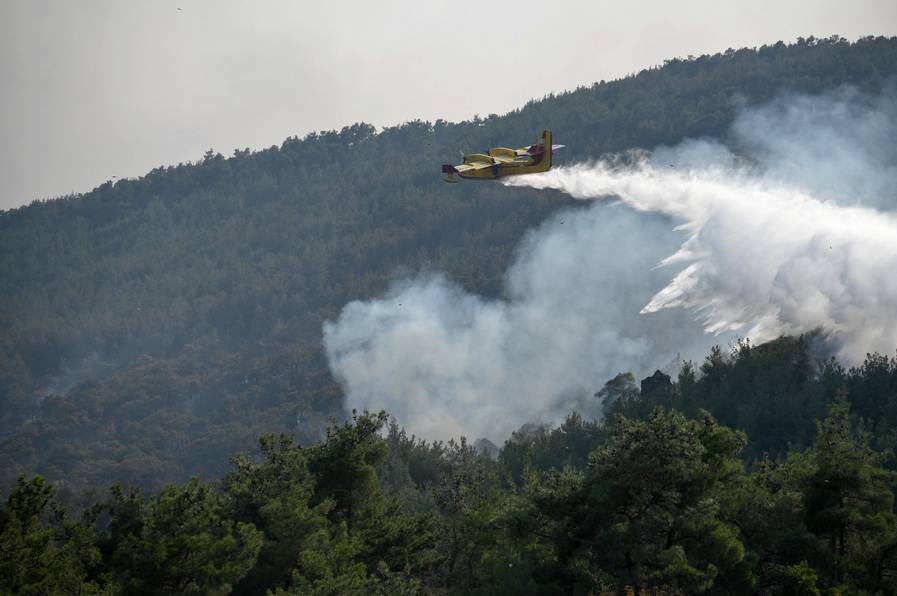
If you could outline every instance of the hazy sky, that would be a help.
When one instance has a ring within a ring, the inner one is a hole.
[[[311,2],[307,0],[236,1],[168,0],[4,0],[0,10],[0,210],[91,189],[114,177],[140,177],[155,167],[197,160],[210,148],[229,157],[237,148],[263,149],[291,137],[363,122],[386,128],[413,119],[458,121],[511,111],[534,98],[632,74],[672,58],[792,41],[799,37],[840,35],[851,41],[866,35],[897,36],[897,3],[892,0],[753,0],[616,1],[520,0],[481,4],[399,0]]]

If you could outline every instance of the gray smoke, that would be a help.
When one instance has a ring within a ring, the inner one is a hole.
[[[492,301],[470,294],[435,273],[396,283],[382,299],[351,303],[324,328],[324,341],[332,369],[344,385],[348,408],[387,410],[413,433],[431,439],[487,436],[500,442],[526,422],[556,423],[573,410],[598,418],[603,406],[593,395],[619,371],[645,375],[681,357],[700,360],[714,344],[725,345],[738,335],[758,343],[781,335],[821,329],[847,363],[859,363],[867,351],[892,352],[897,345],[897,243],[897,219],[881,208],[895,205],[894,93],[871,97],[847,89],[828,96],[782,98],[760,109],[746,110],[733,127],[730,143],[696,140],[642,154],[620,156],[512,179],[509,184],[559,189],[580,199],[599,199],[580,208],[560,211],[524,238],[506,278],[506,300]]]

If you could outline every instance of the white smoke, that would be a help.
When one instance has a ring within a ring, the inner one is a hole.
[[[558,189],[580,199],[614,198],[559,212],[525,237],[506,279],[506,300],[492,301],[472,295],[435,273],[397,283],[382,299],[348,304],[337,320],[324,325],[324,341],[332,369],[344,385],[348,408],[387,410],[414,434],[433,439],[466,436],[502,440],[526,422],[556,423],[573,410],[598,418],[602,407],[593,394],[619,371],[649,374],[678,356],[700,360],[712,346],[742,335],[757,343],[782,335],[821,330],[846,362],[856,364],[870,351],[892,353],[897,345],[897,236],[895,215],[859,205],[895,206],[895,94],[872,97],[846,90],[828,96],[783,98],[763,108],[745,111],[733,127],[729,144],[692,139],[678,146],[510,179],[509,184]]]
[[[692,308],[701,315],[707,332],[738,331],[759,343],[784,334],[799,334],[819,329],[837,347],[838,355],[849,364],[861,363],[867,352],[892,353],[897,346],[897,263],[897,142],[897,109],[892,92],[874,98],[848,89],[827,96],[780,99],[766,107],[744,113],[733,126],[735,146],[751,148],[750,160],[741,158],[718,142],[688,141],[675,148],[556,170],[543,175],[517,179],[513,184],[559,189],[581,200],[613,196],[639,211],[663,212],[683,222],[679,228],[689,233],[679,250],[660,264],[688,263],[685,269],[653,297],[641,312],[653,312],[672,307]]]
[[[884,93],[872,95],[862,93],[853,88],[844,88],[824,96],[781,96],[768,106],[744,112],[734,124],[732,132],[734,149],[757,156],[761,160],[754,174],[768,180],[803,189],[819,200],[834,200],[843,205],[865,205],[890,210],[895,210],[895,181],[897,177],[897,93],[892,85]]]
[[[488,300],[469,294],[439,274],[427,274],[395,284],[385,296],[374,301],[348,303],[337,320],[324,325],[324,341],[333,371],[344,384],[348,408],[387,410],[413,433],[431,439],[488,437],[500,441],[528,421],[556,424],[574,409],[590,417],[600,417],[601,406],[593,396],[617,372],[633,370],[649,374],[675,357],[678,351],[700,341],[695,357],[703,355],[708,343],[687,311],[668,311],[645,317],[638,311],[668,279],[651,270],[659,258],[675,249],[675,242],[658,243],[652,238],[667,235],[673,225],[668,218],[647,216],[607,205],[602,208],[561,212],[525,238],[506,280],[506,300]]]

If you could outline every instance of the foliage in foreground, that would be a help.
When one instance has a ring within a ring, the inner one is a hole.
[[[749,473],[739,455],[747,440],[745,433],[720,425],[706,410],[695,419],[657,405],[644,420],[622,417],[599,427],[572,415],[563,427],[573,446],[584,436],[599,438],[583,464],[540,467],[532,463],[546,454],[536,447],[528,451],[520,483],[502,462],[480,454],[467,442],[429,443],[408,436],[383,414],[364,413],[329,429],[326,438],[310,447],[297,446],[289,435],[261,437],[261,457],[233,456],[228,474],[215,483],[196,479],[148,498],[138,490],[112,486],[109,500],[95,505],[77,522],[53,500],[55,489],[40,477],[22,477],[0,512],[0,583],[15,592],[265,594],[457,593],[572,594],[873,594],[897,592],[897,516],[894,512],[895,473],[884,466],[884,455],[870,447],[872,435],[851,418],[848,404],[830,404],[809,448],[758,461]],[[565,448],[558,428],[549,443]]]
[[[487,184],[447,185],[440,180],[439,165],[457,157],[459,149],[473,150],[499,143],[530,143],[539,130],[550,127],[566,146],[557,163],[589,162],[608,154],[679,144],[685,138],[724,139],[740,109],[768,103],[781,94],[825,94],[847,86],[877,96],[897,74],[897,37],[867,37],[852,43],[835,36],[670,60],[617,81],[602,81],[530,102],[516,111],[458,123],[412,121],[380,131],[365,122],[308,135],[256,152],[237,148],[230,157],[210,150],[195,162],[156,168],[140,177],[105,182],[91,192],[42,201],[0,214],[0,492],[10,493],[20,472],[41,475],[56,485],[63,499],[120,481],[155,495],[167,484],[184,484],[192,475],[219,476],[228,466],[221,454],[250,450],[261,434],[288,432],[304,445],[319,440],[330,416],[342,411],[341,393],[326,363],[320,328],[348,302],[382,296],[393,279],[424,270],[438,271],[467,291],[492,299],[504,295],[506,274],[523,237],[561,207],[569,208],[577,201],[560,193]],[[761,422],[781,418],[773,407],[742,402],[738,410],[712,412],[722,424],[741,427],[731,418],[756,419],[758,431],[748,434],[756,444],[770,444]],[[802,427],[798,441],[804,446],[813,434]]]

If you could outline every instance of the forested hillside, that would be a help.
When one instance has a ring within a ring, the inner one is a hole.
[[[703,363],[687,363],[674,379],[660,373],[642,382],[624,369],[597,394],[610,408],[606,424],[571,415],[563,428],[524,427],[505,444],[496,462],[479,456],[468,443],[428,443],[393,425],[381,439],[387,415],[366,414],[328,429],[330,417],[344,418],[342,398],[321,347],[321,327],[349,301],[377,297],[399,276],[430,269],[483,296],[501,297],[505,271],[522,236],[560,207],[577,208],[565,194],[491,184],[444,185],[438,166],[502,140],[522,146],[547,127],[566,147],[556,160],[573,164],[615,152],[726,135],[739,106],[763,103],[784,92],[818,93],[849,85],[875,93],[897,78],[897,38],[809,40],[678,59],[631,76],[533,100],[518,110],[459,123],[413,121],[379,131],[364,123],[296,138],[262,151],[235,150],[228,158],[212,150],[193,163],[159,167],[140,178],[106,182],[91,192],[0,212],[0,489],[4,496],[1,583],[12,586],[61,584],[142,594],[172,591],[334,593],[378,587],[388,593],[473,591],[513,585],[515,594],[650,587],[660,593],[772,591],[855,585],[869,592],[894,590],[897,539],[889,449],[897,448],[897,361],[875,353],[856,369],[815,359],[807,337],[713,351]],[[87,523],[50,511],[55,499],[87,510]],[[646,472],[626,479],[615,472],[628,466]],[[595,553],[598,544],[615,544],[613,555]],[[209,555],[199,563],[186,554],[190,549]]]
[[[732,355],[711,354],[701,366],[701,377],[687,367],[675,382],[660,376],[640,389],[623,376],[608,383],[616,414],[606,426],[572,414],[558,429],[532,426],[514,434],[495,461],[466,442],[431,443],[416,438],[388,421],[386,413],[360,415],[328,429],[325,439],[302,448],[288,435],[261,437],[261,458],[239,453],[219,481],[194,480],[150,493],[116,483],[81,516],[60,507],[55,487],[43,478],[22,475],[0,513],[0,582],[11,591],[150,594],[168,593],[311,594],[701,594],[888,594],[897,589],[897,523],[893,491],[897,477],[892,462],[843,398],[856,395],[862,413],[892,418],[897,397],[897,362],[878,358],[849,373],[830,363],[816,374],[807,365],[809,348],[805,340],[785,339],[763,346],[741,345]],[[725,386],[737,401],[769,393],[762,406],[779,403],[771,431],[796,434],[801,445],[779,445],[778,458],[761,456],[748,467],[742,458],[753,437],[720,423],[707,411],[688,416],[698,404],[710,405]],[[797,413],[817,410],[826,402],[816,423]]]
[[[237,149],[229,159],[210,151],[195,163],[158,168],[141,178],[105,183],[90,193],[37,203],[0,214],[2,328],[3,486],[10,486],[19,470],[37,471],[87,487],[117,479],[134,481],[149,489],[221,468],[207,454],[243,451],[265,432],[290,431],[304,441],[319,437],[328,417],[340,411],[339,391],[331,379],[319,347],[321,324],[349,301],[378,295],[396,275],[426,267],[445,272],[464,287],[489,296],[501,292],[501,276],[522,233],[564,202],[563,196],[488,185],[468,185],[462,194],[439,179],[438,165],[465,149],[487,146],[491,138],[530,140],[540,128],[551,127],[568,146],[558,159],[572,162],[614,151],[724,133],[738,102],[761,102],[784,90],[815,92],[847,84],[875,90],[897,69],[893,40],[879,38],[850,43],[838,39],[805,41],[672,61],[628,78],[534,101],[516,112],[458,124],[411,122],[379,132],[365,123],[285,141],[282,146],[254,153]]]

